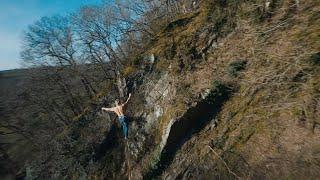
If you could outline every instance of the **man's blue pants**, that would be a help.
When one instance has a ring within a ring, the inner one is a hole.
[[[125,138],[129,137],[128,136],[128,129],[127,118],[124,116],[119,116],[119,121],[122,127]]]

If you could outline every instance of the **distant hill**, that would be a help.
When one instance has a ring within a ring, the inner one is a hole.
[[[27,76],[28,69],[12,69],[14,70],[10,70],[0,71],[0,96],[1,100],[4,100],[10,98],[16,94],[16,90],[23,85],[23,83]]]

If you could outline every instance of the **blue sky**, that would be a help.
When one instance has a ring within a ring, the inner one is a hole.
[[[50,16],[59,14],[64,15],[74,12],[79,9],[79,7],[83,5],[100,4],[104,1],[102,0],[0,0],[0,70],[12,69],[20,67],[20,54],[22,39],[23,30],[26,30],[28,26],[33,23],[37,20],[44,16]]]

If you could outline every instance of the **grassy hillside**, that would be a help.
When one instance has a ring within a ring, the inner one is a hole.
[[[201,7],[199,15],[188,23],[177,26],[172,30],[165,29],[165,34],[153,47],[155,53],[162,57],[169,52],[174,53],[170,57],[161,59],[158,64],[162,71],[168,68],[174,78],[175,87],[184,87],[178,90],[174,103],[167,106],[164,118],[160,120],[160,137],[172,118],[177,118],[180,126],[186,126],[183,122],[190,109],[188,102],[193,102],[195,97],[207,89],[211,89],[213,82],[218,81],[230,85],[234,91],[218,112],[201,131],[196,133],[188,140],[181,141],[183,144],[172,157],[162,153],[158,163],[150,176],[173,179],[177,178],[196,179],[220,178],[225,179],[247,178],[252,179],[262,178],[272,179],[281,177],[297,179],[308,176],[312,179],[319,176],[319,127],[320,123],[319,100],[320,96],[319,92],[320,84],[319,53],[320,22],[318,17],[320,5],[317,1],[296,2],[290,1],[272,1],[268,6],[262,1],[255,1],[258,4],[226,2],[222,4],[217,3],[212,5],[204,1]],[[203,117],[200,113],[211,113],[199,111],[200,114],[193,114],[190,121],[201,121]],[[214,37],[214,42],[210,44],[209,51],[201,55],[201,50],[210,42],[210,37]],[[182,136],[180,129],[174,129],[174,124],[171,128],[172,137]],[[174,49],[162,48],[162,42],[169,42],[175,44]],[[212,34],[204,29],[208,27],[213,27]],[[175,22],[184,21],[183,17]],[[168,157],[173,159],[168,162]],[[172,139],[167,141],[179,141]]]
[[[19,87],[23,85],[23,80],[27,78],[27,70],[21,69],[14,69],[16,70],[12,70],[0,71],[0,83],[1,87],[0,91],[1,97],[2,98],[6,97],[7,98],[14,96],[14,94]],[[5,100],[4,98],[3,100]]]

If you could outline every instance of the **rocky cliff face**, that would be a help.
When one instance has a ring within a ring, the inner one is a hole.
[[[195,15],[189,23],[177,28],[180,35],[192,31],[191,38],[194,43],[186,53],[183,40],[179,42],[179,34],[174,42],[181,43],[176,45],[174,52],[172,59],[167,60],[169,64],[157,80],[153,78],[145,84],[144,99],[146,100],[143,118],[146,125],[141,127],[150,135],[155,136],[152,147],[132,168],[132,176],[147,179],[157,178],[162,179],[200,179],[217,178],[228,179],[247,178],[251,179],[262,178],[271,179],[280,177],[298,179],[304,177],[315,178],[319,176],[319,107],[319,41],[314,37],[319,37],[318,15],[319,11],[319,3],[312,1],[305,2],[291,1],[268,1],[257,5],[239,2],[235,8],[232,3],[214,4],[213,16],[213,24],[209,23],[202,27],[193,26],[199,15]],[[159,51],[152,49],[158,60],[157,65],[166,59]],[[132,140],[133,145],[139,143]],[[141,172],[142,176],[135,176]],[[254,18],[260,15],[259,19]]]
[[[199,8],[170,23],[157,37],[145,54],[144,62],[148,67],[133,73],[125,78],[128,90],[133,92],[133,98],[129,105],[128,111],[130,116],[129,139],[126,143],[122,138],[120,127],[106,115],[93,111],[89,119],[101,119],[83,125],[80,132],[77,127],[77,136],[75,148],[70,159],[82,159],[70,166],[75,170],[66,172],[71,177],[77,178],[138,179],[271,179],[279,178],[300,179],[304,177],[316,180],[320,175],[320,65],[320,25],[320,2],[314,1],[271,0],[273,1],[231,1],[200,1]],[[82,131],[86,131],[86,137],[80,136]],[[75,157],[75,152],[79,152],[79,157]]]

